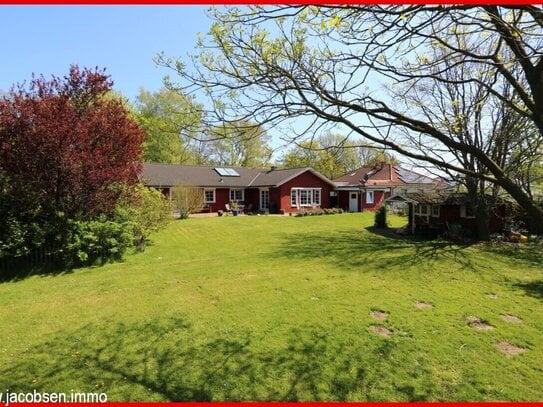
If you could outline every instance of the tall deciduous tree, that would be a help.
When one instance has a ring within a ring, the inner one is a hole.
[[[306,127],[341,126],[357,136],[382,145],[412,159],[426,161],[441,168],[498,185],[510,194],[528,214],[535,230],[543,233],[543,210],[537,206],[523,187],[480,146],[469,143],[428,122],[418,106],[401,104],[383,89],[385,84],[390,89],[400,86],[408,90],[422,80],[430,80],[436,86],[450,82],[446,75],[450,67],[468,64],[477,72],[488,72],[487,81],[479,83],[493,100],[531,121],[538,130],[538,137],[543,136],[543,8],[536,6],[417,6],[285,7],[211,10],[215,22],[207,37],[200,42],[201,52],[194,58],[194,71],[164,59],[163,63],[178,71],[189,88],[202,90],[213,99],[215,118],[221,122],[242,118],[276,124],[295,118],[313,118]],[[466,154],[479,162],[482,170],[477,173],[457,161],[451,151]],[[481,80],[468,74],[453,84],[472,83]],[[304,131],[285,134],[287,138],[299,142],[304,136]],[[434,49],[442,50],[438,59],[432,58]],[[502,90],[509,85],[514,91],[508,94]]]
[[[7,186],[2,190],[10,207],[31,213],[33,217],[46,218],[60,212],[71,218],[91,218],[97,214],[111,212],[128,185],[135,185],[140,168],[141,147],[144,133],[131,118],[122,101],[108,96],[113,83],[103,70],[80,69],[76,66],[72,66],[68,75],[62,78],[56,77],[48,80],[43,77],[34,77],[27,88],[21,87],[15,88],[0,100],[0,167]]]
[[[354,143],[350,141],[344,136],[338,134],[331,133],[316,137],[311,140],[302,141],[286,152],[282,159],[282,165],[288,168],[301,167],[311,167],[331,179],[336,178],[348,172],[364,166],[372,166],[380,162],[397,163],[398,161],[389,154],[376,148],[359,146],[362,143]]]
[[[202,161],[200,141],[196,140],[201,125],[200,108],[194,101],[192,97],[163,88],[154,93],[141,89],[136,105],[136,116],[139,123],[146,133],[144,148],[143,159],[148,162],[184,164],[198,163]]]
[[[537,136],[535,126],[524,117],[512,110],[500,100],[493,98],[485,85],[493,80],[494,73],[487,70],[478,70],[476,64],[470,63],[456,64],[454,59],[443,58],[443,49],[437,47],[430,56],[434,60],[443,59],[439,66],[447,69],[440,73],[445,81],[436,83],[432,78],[422,78],[414,84],[409,84],[409,90],[400,86],[391,91],[402,104],[416,107],[427,123],[448,135],[451,139],[460,141],[469,146],[480,149],[491,159],[500,166],[517,185],[521,186],[524,178],[532,179],[529,175],[529,165],[538,159],[537,148],[543,143],[543,138]],[[442,152],[451,156],[464,168],[480,176],[468,176],[449,173],[450,176],[465,186],[475,207],[478,235],[480,239],[489,240],[489,221],[493,198],[489,193],[492,189],[495,196],[500,192],[483,178],[487,167],[476,157],[467,151],[448,148]],[[503,93],[509,96],[513,91],[510,85],[504,84]],[[529,185],[525,184],[523,189],[531,196]],[[472,81],[463,81],[471,75]]]
[[[264,129],[260,126],[249,121],[234,121],[224,123],[213,127],[207,131],[208,143],[210,143],[210,155],[207,161],[219,165],[246,167],[265,167],[269,162],[273,151],[269,145],[269,137]]]

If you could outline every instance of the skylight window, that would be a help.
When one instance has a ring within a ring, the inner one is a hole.
[[[215,168],[215,170],[220,176],[227,177],[239,177],[240,175],[237,171],[231,168],[227,168],[219,167],[220,168]]]

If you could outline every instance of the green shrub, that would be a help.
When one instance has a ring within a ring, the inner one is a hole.
[[[28,232],[24,224],[14,216],[6,213],[0,221],[0,258],[5,257],[19,257],[29,253],[29,248],[27,236]]]
[[[109,260],[120,260],[127,249],[133,245],[133,237],[129,225],[125,222],[114,220],[109,220],[102,214],[98,219],[89,221],[79,220],[78,221],[68,220],[67,224],[69,229],[69,233],[64,246],[59,250],[62,254],[63,265],[70,266],[89,264],[93,264],[98,260],[102,262]]]
[[[8,268],[16,272],[23,266],[61,268],[92,264],[112,260],[120,260],[127,249],[134,247],[138,250],[143,251],[150,234],[164,226],[172,218],[169,202],[159,191],[138,185],[135,190],[128,193],[118,205],[114,213],[102,214],[86,220],[81,214],[70,218],[63,211],[49,214],[24,214],[13,212],[8,204],[4,205],[0,198],[0,268]]]
[[[132,202],[122,204],[117,207],[117,219],[126,224],[132,234],[134,247],[139,251],[144,251],[146,243],[151,233],[165,227],[172,218],[172,212],[168,201],[160,191],[140,185],[136,189],[136,195]]]
[[[344,212],[343,209],[339,208],[327,208],[323,209],[319,208],[314,208],[316,209],[305,209],[298,212],[295,216],[299,217],[306,216],[318,216],[323,215],[340,214]]]
[[[180,185],[170,189],[170,199],[172,207],[179,215],[180,219],[187,219],[190,214],[200,212],[204,206],[204,192],[203,188],[186,185]],[[235,209],[232,205],[233,211]]]
[[[386,205],[383,204],[375,213],[375,227],[380,228],[386,228],[387,226],[387,209]]]
[[[339,208],[325,208],[324,210],[324,214],[330,215],[335,214],[340,214],[344,212],[343,209]]]

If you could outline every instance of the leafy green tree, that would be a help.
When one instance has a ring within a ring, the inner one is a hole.
[[[494,162],[498,164],[517,186],[519,186],[532,198],[531,185],[534,164],[541,160],[540,149],[543,141],[533,123],[525,117],[507,106],[502,100],[493,98],[485,84],[490,82],[494,73],[488,70],[478,70],[476,64],[470,63],[456,64],[454,60],[445,59],[439,66],[447,71],[440,74],[446,81],[435,83],[432,78],[422,78],[415,83],[409,85],[409,91],[399,85],[393,92],[399,100],[417,107],[426,122],[448,135],[451,139],[462,140],[464,144],[481,149]],[[499,184],[486,182],[483,178],[486,168],[479,158],[462,150],[449,149],[446,153],[466,169],[481,176],[471,176],[449,172],[449,176],[465,187],[471,198],[476,215],[477,232],[479,239],[486,240],[490,239],[489,222],[494,199],[488,194],[491,190],[495,198],[501,191]],[[434,60],[443,59],[443,50],[438,47],[428,56]],[[509,84],[503,85],[502,92],[506,98],[515,92]],[[463,81],[467,76],[471,76],[472,81]]]
[[[394,164],[399,163],[392,155],[373,147],[363,145],[363,143],[351,142],[345,137],[338,134],[330,133],[312,139],[307,141],[302,141],[289,150],[282,158],[282,165],[287,168],[304,167],[311,167],[331,179],[336,178],[348,172],[364,166],[372,166],[381,162],[385,162]]]
[[[208,138],[210,145],[210,154],[209,161],[215,164],[220,165],[244,167],[253,167],[257,168],[267,166],[270,162],[272,150],[269,144],[269,137],[266,131],[260,126],[254,123],[247,121],[242,120],[233,122],[225,123],[212,128],[208,132]]]
[[[197,137],[201,124],[200,107],[195,103],[194,99],[183,94],[163,88],[156,92],[151,92],[141,89],[135,108],[137,120],[146,133],[143,157],[145,161],[149,162],[187,164],[197,163],[201,160]]]
[[[37,250],[46,251],[50,257],[63,257],[70,249],[72,236],[77,240],[92,229],[100,235],[100,242],[107,233],[118,234],[117,227],[109,227],[119,201],[133,190],[138,181],[144,132],[134,120],[124,102],[111,93],[113,83],[103,69],[88,69],[71,66],[67,76],[47,78],[35,76],[28,84],[15,87],[0,99],[0,256],[16,258],[25,256]]]
[[[135,185],[140,168],[141,146],[144,135],[142,129],[134,121],[122,101],[110,96],[110,91],[113,83],[104,70],[81,69],[73,65],[66,76],[47,79],[42,76],[33,78],[26,87],[13,88],[10,93],[0,99],[0,167],[5,185],[1,192],[12,200],[10,205],[20,213],[29,212],[29,216],[45,219],[54,217],[60,211],[70,217],[91,217],[103,213],[111,213],[122,194],[121,185]]]

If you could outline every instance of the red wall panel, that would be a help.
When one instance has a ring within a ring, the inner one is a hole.
[[[361,195],[362,195],[362,210],[376,211],[374,210],[376,210],[382,205],[385,198],[385,192],[383,191],[374,191],[374,198],[373,203],[367,203],[366,201],[367,195],[365,191],[363,191]]]

